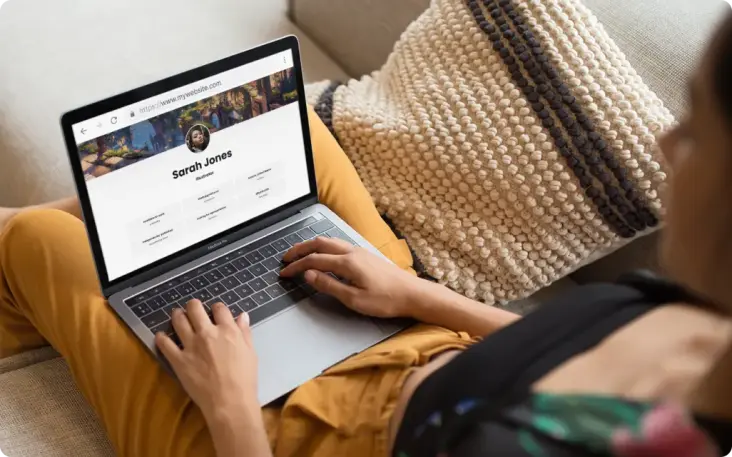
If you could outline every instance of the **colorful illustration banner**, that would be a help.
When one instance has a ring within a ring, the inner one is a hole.
[[[299,96],[293,67],[190,104],[83,143],[78,146],[79,155],[86,180],[99,177],[173,149],[188,144],[191,148],[192,140],[202,138],[205,143],[200,149],[205,149],[211,136],[217,132],[297,101]]]

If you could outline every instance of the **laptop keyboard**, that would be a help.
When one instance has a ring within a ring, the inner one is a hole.
[[[125,300],[126,304],[143,323],[154,333],[162,331],[179,343],[172,327],[171,318],[173,308],[183,308],[187,302],[199,298],[211,317],[211,305],[222,301],[231,311],[235,318],[243,312],[248,312],[252,326],[294,305],[306,297],[313,295],[315,291],[300,278],[292,279],[280,278],[279,271],[283,266],[282,257],[295,244],[320,236],[338,238],[356,245],[348,236],[327,219],[318,220],[310,217],[229,253]]]

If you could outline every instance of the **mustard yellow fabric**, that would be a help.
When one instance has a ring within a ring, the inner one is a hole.
[[[97,413],[119,456],[211,456],[215,454],[210,436],[200,411],[176,382],[162,370],[155,360],[111,310],[101,295],[83,223],[69,214],[55,210],[36,210],[22,213],[11,220],[0,235],[0,358],[50,344],[67,360],[78,387]],[[303,385],[290,396],[282,407],[263,409],[269,436],[276,456],[386,456],[387,426],[400,387],[412,368],[424,364],[435,353],[454,348],[463,348],[470,343],[470,337],[435,327],[417,326],[334,367],[322,376]],[[411,269],[412,259],[405,242],[397,239],[380,217],[352,165],[321,121],[311,112],[310,117],[316,169],[321,200],[402,268]]]

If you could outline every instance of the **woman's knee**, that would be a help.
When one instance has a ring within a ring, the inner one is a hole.
[[[25,257],[40,247],[44,241],[58,237],[63,237],[63,230],[58,230],[68,224],[80,224],[79,220],[65,212],[53,209],[32,209],[26,211],[22,211],[11,218],[4,227],[0,235],[0,258],[4,263],[9,256],[17,256]]]

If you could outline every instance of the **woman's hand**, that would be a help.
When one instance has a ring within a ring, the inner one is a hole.
[[[211,321],[200,301],[193,300],[187,303],[187,313],[180,309],[175,309],[172,317],[173,326],[183,346],[182,350],[167,336],[161,333],[156,335],[156,344],[169,362],[187,393],[201,409],[208,421],[218,414],[240,414],[242,409],[256,415],[260,415],[260,407],[257,400],[257,358],[252,342],[248,316],[244,312],[236,322],[229,309],[221,303],[213,305],[212,310],[215,323]]]
[[[302,273],[307,283],[317,290],[335,297],[351,309],[362,314],[380,318],[411,317],[410,306],[414,292],[419,286],[421,280],[396,266],[361,248],[355,247],[344,241],[337,239],[320,237],[315,239],[298,244],[285,254],[283,261],[292,263],[281,271],[282,277],[292,277]],[[329,271],[349,283],[344,283],[327,274]]]

